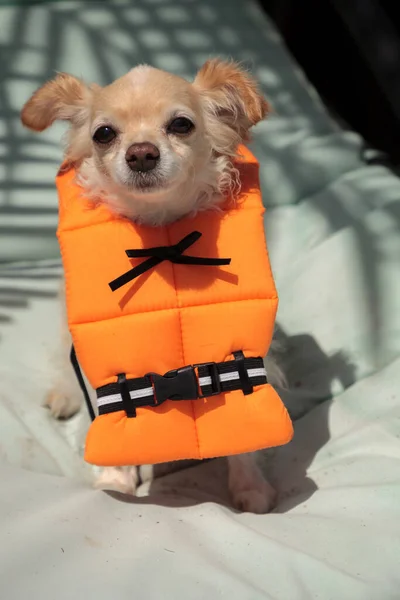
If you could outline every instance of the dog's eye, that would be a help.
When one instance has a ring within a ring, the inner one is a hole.
[[[101,144],[107,144],[114,140],[117,134],[116,133],[111,127],[107,126],[103,126],[98,128],[95,132],[93,136],[93,140],[98,143]]]
[[[184,117],[177,117],[169,124],[167,129],[168,133],[177,134],[187,134],[194,129],[194,125],[188,118]]]

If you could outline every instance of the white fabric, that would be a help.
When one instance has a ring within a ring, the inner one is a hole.
[[[150,0],[115,1],[100,4],[79,2],[0,8],[0,52],[7,51],[1,69],[4,108],[0,116],[0,178],[0,261],[56,256],[56,205],[53,179],[58,160],[59,128],[34,139],[16,126],[17,113],[28,94],[56,70],[70,71],[101,83],[125,72],[132,63],[144,61],[189,76],[208,55],[222,54],[248,60],[275,108],[275,115],[258,129],[253,147],[260,160],[269,248],[280,299],[279,336],[284,347],[282,358],[291,388],[282,395],[296,421],[294,442],[260,457],[279,494],[278,508],[270,515],[237,514],[229,508],[224,460],[218,460],[164,475],[140,487],[140,498],[129,502],[91,489],[92,470],[81,460],[88,417],[84,411],[67,422],[54,422],[43,405],[59,334],[58,263],[48,260],[35,269],[27,263],[0,267],[0,598],[10,600],[92,598],[190,600],[224,598],[231,600],[397,600],[400,596],[400,235],[399,230],[400,182],[383,167],[368,167],[362,161],[362,139],[333,125],[315,93],[307,87],[273,29],[251,0],[202,0],[198,2]]]
[[[297,423],[295,440],[290,446],[277,451],[271,464],[271,477],[278,485],[281,498],[275,513],[263,516],[236,513],[219,503],[226,501],[224,463],[216,461],[161,478],[153,483],[149,498],[141,498],[127,502],[90,489],[78,481],[3,466],[1,470],[2,491],[0,497],[0,597],[16,600],[27,597],[66,600],[75,596],[108,600],[111,596],[122,600],[138,597],[152,600],[187,597],[193,600],[222,596],[236,600],[265,598],[299,600],[354,600],[399,599],[400,518],[399,367],[397,362],[373,377],[354,386],[332,403],[325,402]]]

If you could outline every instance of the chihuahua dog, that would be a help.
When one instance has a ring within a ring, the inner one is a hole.
[[[138,66],[108,86],[89,85],[70,75],[61,73],[34,93],[23,109],[21,117],[24,125],[37,132],[45,130],[56,120],[65,120],[70,124],[64,160],[74,165],[77,171],[78,182],[92,201],[106,203],[111,210],[132,220],[151,226],[163,225],[195,212],[217,207],[227,194],[235,196],[240,189],[239,175],[233,164],[239,144],[248,141],[250,128],[267,116],[269,106],[252,77],[235,63],[214,59],[205,63],[191,83],[179,77],[145,65]],[[256,513],[267,513],[275,503],[275,491],[265,479],[256,463],[254,455],[229,456],[229,486],[235,508]],[[80,408],[80,392],[64,359],[60,363],[53,391],[48,398],[49,408],[55,417],[68,418]],[[106,468],[96,483],[99,488],[135,493],[137,478],[135,467]],[[269,378],[280,371],[272,364],[269,368]]]

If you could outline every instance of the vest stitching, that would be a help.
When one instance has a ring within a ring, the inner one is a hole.
[[[176,283],[175,265],[171,262],[173,280],[174,286],[177,302],[177,306],[179,321],[180,336],[182,352],[181,353],[183,366],[187,364],[185,357],[185,352],[183,336],[181,309],[178,289]],[[202,455],[201,453],[196,422],[194,402],[190,401],[192,410],[194,431],[197,449],[200,459]],[[170,232],[168,227],[165,228],[168,241],[169,245],[172,244],[170,236]]]

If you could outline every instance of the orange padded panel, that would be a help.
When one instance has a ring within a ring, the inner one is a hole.
[[[57,177],[60,210],[58,234],[65,271],[68,320],[77,355],[83,370],[94,389],[117,380],[117,373],[125,373],[128,378],[141,377],[152,371],[161,374],[185,365],[232,360],[234,351],[242,350],[247,357],[266,356],[271,342],[278,300],[268,258],[263,225],[263,209],[258,178],[258,163],[248,149],[241,146],[238,167],[241,173],[242,191],[239,199],[226,201],[222,211],[209,210],[162,227],[145,227],[114,215],[105,205],[93,204],[84,197],[83,190],[76,184],[74,169],[61,169]],[[136,417],[128,418],[123,410],[98,416],[91,425],[87,436],[85,457],[88,462],[99,465],[134,465],[192,458],[198,459],[246,452],[287,443],[292,437],[292,424],[285,408],[274,389],[268,384],[253,388],[253,393],[246,396],[239,390],[204,399],[177,401],[168,400],[160,406],[138,408]],[[230,257],[230,265],[221,267],[171,264],[165,261],[113,293],[107,284],[143,259],[128,259],[124,250],[172,245],[195,230],[203,234],[187,254],[205,257]]]

